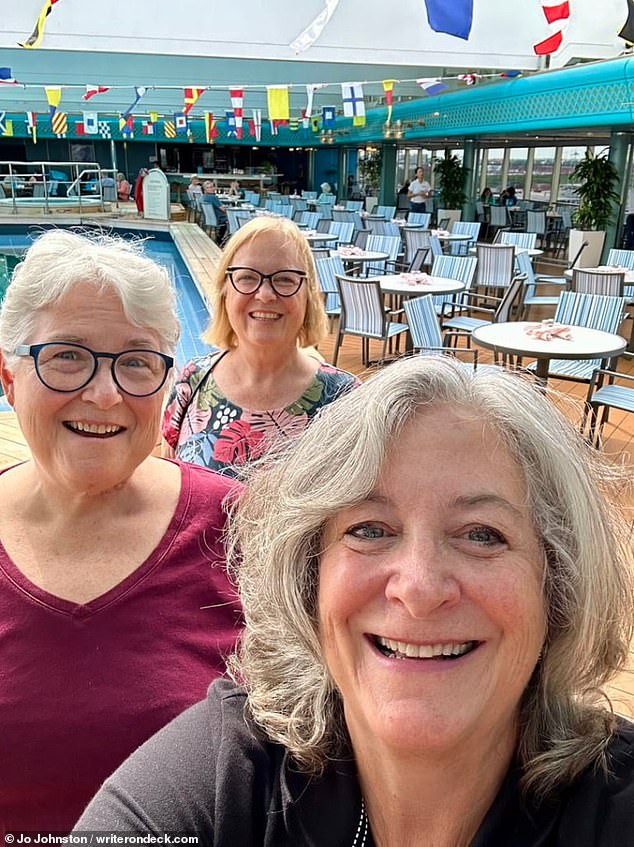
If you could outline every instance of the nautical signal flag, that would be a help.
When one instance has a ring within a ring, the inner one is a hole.
[[[0,84],[5,85],[17,85],[17,82],[13,76],[11,68],[5,67],[0,67]]]
[[[44,35],[46,20],[47,16],[51,13],[53,6],[60,0],[46,0],[41,10],[32,33],[25,42],[19,43],[19,47],[35,49],[41,46]]]
[[[452,0],[448,2],[444,0],[425,0],[428,23],[432,30],[468,40],[472,26],[473,14],[473,0]]]
[[[170,139],[174,139],[176,136],[176,129],[174,121],[165,120],[163,126],[164,134],[166,138]]]
[[[27,131],[31,134],[34,144],[38,143],[37,142],[37,114],[31,111],[27,111],[26,113]]]
[[[155,126],[156,122],[152,120],[152,115],[150,115],[150,120],[142,122],[142,131],[143,135],[155,135]]]
[[[219,134],[217,123],[214,118],[214,114],[206,111],[205,116],[205,130],[206,142],[212,145]]]
[[[233,111],[228,110],[225,112],[226,128],[227,137],[232,137],[237,138],[238,136],[236,124],[236,120],[235,115]]]
[[[135,100],[121,116],[120,121],[120,130],[123,130],[123,126],[122,121],[127,121],[128,118],[132,113],[134,109],[140,100],[145,94],[148,88],[144,87],[135,87]]]
[[[197,102],[206,89],[204,88],[199,88],[189,87],[184,89],[184,106],[183,113],[188,116],[191,110]]]
[[[60,104],[62,96],[62,91],[61,87],[46,87],[45,90],[49,107],[49,113],[52,120]]]
[[[187,134],[187,117],[184,112],[178,112],[174,114],[174,124],[177,135],[183,135]]]
[[[560,2],[560,0],[541,0],[542,10],[551,33],[549,36],[534,46],[534,52],[538,55],[549,55],[555,53],[561,46],[563,42],[563,33],[568,24],[570,16],[570,7],[569,2]]]
[[[415,81],[429,96],[437,95],[449,89],[448,86],[439,79],[437,78],[420,78]]]
[[[255,137],[258,142],[261,140],[262,117],[262,113],[260,109],[252,109],[253,119],[253,128],[252,133]]]
[[[51,120],[52,131],[59,137],[65,136],[68,132],[68,125],[67,114],[60,111],[56,111]]]
[[[324,128],[332,128],[335,126],[336,116],[336,110],[334,106],[325,106],[322,110],[322,123]]]
[[[6,137],[13,136],[13,121],[6,118],[6,111],[2,111],[4,112],[0,112],[0,136]]]
[[[74,128],[75,135],[82,136],[86,135],[85,128],[83,121],[76,121]]]
[[[132,139],[134,136],[134,118],[131,114],[126,117],[121,116],[119,122],[119,129],[123,137],[127,139]]]
[[[363,89],[361,83],[342,83],[341,87],[344,116],[348,117],[365,116],[365,109],[363,93]]]
[[[387,108],[388,108],[387,123],[389,124],[391,123],[393,104],[393,93],[395,82],[394,80],[384,80],[382,84],[385,95]]]
[[[111,88],[102,86],[92,85],[86,85],[86,92],[82,95],[83,99],[87,101],[96,95],[108,92]]]
[[[112,139],[112,133],[109,121],[105,120],[99,120],[98,124],[99,132],[100,137],[106,139]]]
[[[230,89],[230,97],[235,120],[235,126],[238,140],[243,138],[243,117],[244,95],[244,90],[240,88],[236,88],[234,89]]]
[[[471,86],[475,85],[480,77],[480,75],[473,73],[469,73],[465,74],[461,74],[456,78],[464,82],[467,86]]]
[[[618,34],[618,37],[630,44],[634,43],[634,0],[627,0],[628,16],[624,25]]]
[[[288,86],[267,86],[267,94],[268,112],[269,120],[288,120],[290,116],[290,102]]]
[[[99,133],[99,128],[98,113],[94,111],[87,112],[83,112],[83,123],[86,134],[95,135]]]

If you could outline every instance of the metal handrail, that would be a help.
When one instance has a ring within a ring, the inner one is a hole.
[[[66,192],[66,196],[77,196],[80,214],[82,210],[82,203],[81,182],[84,177],[91,174],[96,176],[97,191],[96,196],[100,199],[101,210],[105,211],[102,181],[103,176],[111,174],[115,181],[115,194],[113,202],[118,206],[118,195],[116,191],[116,168],[103,168],[97,163],[83,163],[59,161],[23,161],[5,160],[0,162],[0,175],[7,171],[11,188],[12,202],[12,213],[18,215],[17,192],[18,181],[23,184],[26,177],[36,178],[35,184],[42,183],[44,190],[43,195],[45,214],[50,214],[50,171],[61,168],[68,169],[74,178],[70,181],[64,180],[58,180],[59,185],[69,182]],[[23,172],[25,168],[33,169],[30,174]],[[16,171],[16,166],[20,168],[20,172]]]

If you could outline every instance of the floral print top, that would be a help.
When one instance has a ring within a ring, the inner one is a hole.
[[[359,384],[359,380],[351,374],[326,363],[321,363],[312,382],[298,399],[285,408],[260,411],[241,408],[222,393],[213,376],[213,369],[225,353],[221,352],[194,359],[186,365],[178,377],[168,400],[162,423],[162,434],[181,460],[204,466],[230,476],[238,476],[241,466],[262,456],[277,442],[285,438],[298,436],[320,409]]]

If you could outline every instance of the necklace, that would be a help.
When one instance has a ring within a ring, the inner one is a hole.
[[[368,830],[368,820],[365,808],[364,798],[361,798],[361,808],[359,820],[355,836],[351,847],[365,847]]]

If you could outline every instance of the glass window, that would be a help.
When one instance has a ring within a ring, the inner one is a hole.
[[[494,194],[498,194],[506,186],[502,186],[502,176],[504,156],[505,149],[501,148],[488,149],[486,184]]]
[[[574,192],[575,185],[571,179],[571,175],[580,161],[584,158],[587,147],[564,147],[562,151],[561,171],[558,191],[557,202],[578,205],[579,201],[579,197]]]
[[[511,148],[509,152],[510,153],[507,180],[507,185],[514,186],[517,199],[523,199],[524,195],[524,187],[526,174],[528,153],[528,148]]]
[[[538,201],[548,204],[550,201],[555,153],[555,147],[535,148],[533,171],[530,198],[532,201]]]

